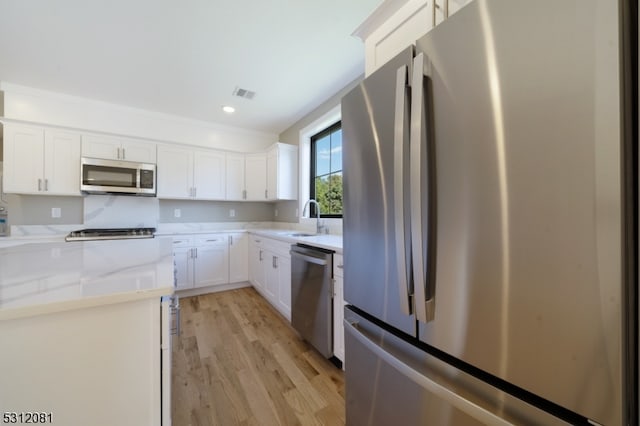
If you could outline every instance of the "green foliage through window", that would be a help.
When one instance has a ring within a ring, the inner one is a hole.
[[[342,139],[341,122],[338,122],[328,128],[311,137],[311,182],[310,195],[320,203],[321,217],[342,217]]]

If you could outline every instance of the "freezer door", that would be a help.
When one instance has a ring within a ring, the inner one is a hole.
[[[344,294],[345,300],[374,316],[405,332],[417,335],[415,319],[412,315],[410,261],[410,243],[408,204],[408,183],[409,127],[409,101],[408,82],[414,47],[409,47],[365,80],[342,99],[343,163],[343,178]]]
[[[623,292],[620,164],[621,158],[618,33],[618,2],[591,0],[580,1],[478,0],[471,3],[417,42],[416,55],[425,54],[423,67],[426,81],[425,99],[432,107],[425,133],[434,135],[436,193],[435,314],[432,321],[420,324],[421,340],[492,374],[604,425],[623,424],[622,316],[620,299]]]
[[[427,425],[450,426],[507,425],[566,425],[562,421],[490,386],[428,355],[418,348],[382,330],[346,307],[345,311],[346,377],[346,425]]]

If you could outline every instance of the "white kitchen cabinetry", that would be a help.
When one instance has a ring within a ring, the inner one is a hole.
[[[392,58],[401,51],[414,43],[434,27],[445,19],[445,8],[450,16],[472,0],[438,0],[434,2],[425,0],[409,0],[398,8],[391,2],[385,2],[356,30],[355,35],[361,38],[365,45],[365,76],[369,75]]]
[[[222,152],[207,150],[196,150],[194,153],[194,164],[193,168],[194,180],[194,198],[199,199],[220,200],[225,199],[225,154]]]
[[[168,417],[170,406],[161,407],[161,315],[161,300],[157,298],[109,304],[87,308],[72,309],[43,315],[0,321],[0,335],[3,339],[0,354],[0,372],[2,379],[0,386],[0,406],[4,411],[29,412],[37,411],[51,413],[51,421],[33,422],[58,425],[158,425]]]
[[[298,148],[292,145],[280,143],[276,143],[269,150],[267,154],[267,199],[272,200],[295,200],[298,196]]]
[[[80,135],[76,133],[33,126],[4,123],[4,132],[3,154],[4,160],[4,191],[11,193],[35,194],[44,195],[80,195]]]
[[[156,144],[124,138],[103,135],[85,134],[82,138],[82,155],[86,157],[129,161],[156,164]]]
[[[343,256],[340,254],[334,254],[333,259],[333,308],[334,316],[333,320],[334,340],[334,356],[343,362],[344,362],[344,328],[343,324],[344,312],[343,283]]]
[[[263,237],[253,235],[250,237],[249,250],[249,280],[256,289],[261,293],[264,291],[265,275],[266,269],[264,264],[265,260],[264,252],[262,247]]]
[[[185,199],[225,199],[225,154],[219,151],[207,150],[196,150],[173,145],[159,145],[157,151],[157,197],[162,198]]]
[[[227,153],[226,158],[226,200],[246,200],[245,181],[245,154],[235,154]]]
[[[244,232],[239,233],[232,233],[228,234],[229,244],[229,282],[232,283],[243,282],[248,280],[249,269],[248,264],[248,248],[249,236]]]
[[[201,287],[227,284],[229,281],[229,246],[227,236],[223,234],[215,234],[197,238],[194,248],[194,287]]]
[[[256,153],[254,154],[246,154],[245,159],[245,180],[246,200],[263,201],[267,199],[267,157],[266,153]]]
[[[187,290],[198,288],[220,286],[247,281],[248,277],[248,236],[243,232],[236,233],[220,233],[184,236],[185,235],[173,235],[173,250],[176,273],[176,290]]]
[[[291,319],[291,258],[289,253],[290,247],[290,243],[259,236],[252,236],[251,243],[249,264],[250,272],[250,280],[256,290],[260,293],[283,315],[289,320]]]

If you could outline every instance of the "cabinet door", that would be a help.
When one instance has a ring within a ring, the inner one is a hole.
[[[247,200],[265,200],[267,195],[266,179],[267,173],[267,159],[266,154],[262,153],[260,154],[250,154],[245,157],[245,185]]]
[[[265,255],[264,251],[260,245],[262,239],[257,239],[252,237],[249,249],[249,277],[250,281],[255,288],[262,292],[264,287],[265,279]]]
[[[246,233],[234,233],[228,235],[229,241],[229,282],[232,283],[247,281],[248,277],[249,262],[248,261],[248,237]]]
[[[128,161],[156,164],[156,145],[155,143],[126,140],[122,142],[121,149],[121,159]]]
[[[179,290],[193,288],[194,284],[193,269],[192,248],[188,247],[175,247],[173,250],[174,259],[176,271],[176,290]]]
[[[265,286],[264,288],[266,297],[273,306],[278,306],[279,278],[279,273],[278,269],[279,261],[277,255],[271,251],[265,250],[263,255],[265,271]]]
[[[194,268],[195,274],[194,287],[200,287],[225,284],[229,283],[229,254],[226,236],[217,236],[207,238],[199,243],[195,248],[195,266]]]
[[[157,197],[162,198],[172,198],[183,199],[192,197],[193,181],[193,151],[189,149],[167,145],[160,145],[157,150]]]
[[[270,150],[267,155],[267,198],[273,200],[278,199],[278,151],[277,147]]]
[[[245,154],[228,154],[226,156],[226,200],[243,200],[245,196]]]
[[[58,195],[81,195],[80,190],[80,174],[81,140],[80,134],[55,130],[45,130],[44,159],[44,189],[47,194]]]
[[[291,257],[279,256],[277,261],[278,279],[279,286],[278,301],[279,310],[284,313],[285,317],[291,321]]]
[[[220,200],[225,198],[225,153],[214,151],[194,151],[194,183],[195,191],[194,196],[198,199],[213,199]]]
[[[107,136],[86,134],[82,136],[82,156],[86,157],[119,160],[121,159],[121,142],[116,138]]]
[[[3,156],[4,160],[4,191],[10,193],[41,193],[44,188],[44,130],[36,127],[8,124],[4,124]]]

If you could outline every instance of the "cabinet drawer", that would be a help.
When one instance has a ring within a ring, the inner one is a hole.
[[[343,277],[343,256],[340,254],[334,254],[333,259],[333,275],[337,277]]]
[[[199,246],[206,245],[228,245],[228,235],[220,233],[221,234],[211,234],[199,236],[195,238],[195,245]]]
[[[174,248],[181,247],[189,247],[193,245],[193,241],[192,237],[188,236],[185,236],[175,235],[171,238],[173,238],[173,246]]]
[[[290,253],[289,253],[292,243],[282,241],[278,240],[268,239],[263,239],[262,247],[267,250],[271,251],[283,257],[290,258]]]

